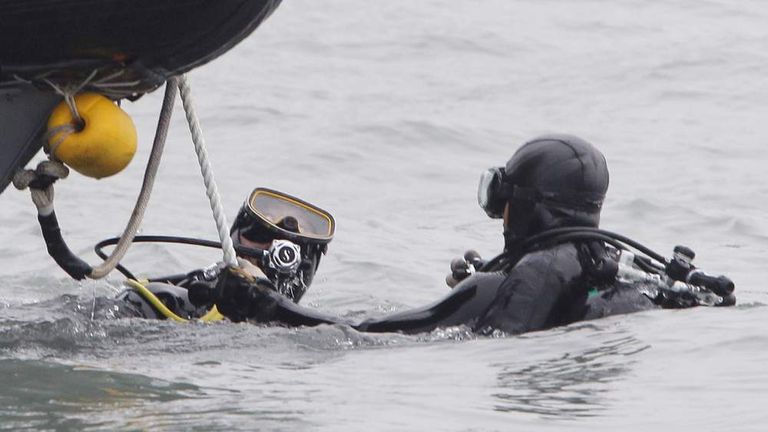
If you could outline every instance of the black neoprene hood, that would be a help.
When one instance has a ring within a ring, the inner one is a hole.
[[[587,141],[571,135],[555,134],[539,137],[527,142],[517,150],[507,163],[505,169],[505,183],[523,188],[529,188],[541,195],[543,199],[533,202],[513,198],[509,200],[510,211],[508,225],[504,227],[508,245],[512,241],[530,236],[547,229],[566,226],[598,226],[601,206],[609,184],[609,175],[605,158],[601,152]]]
[[[606,161],[601,152],[585,140],[571,135],[545,135],[529,141],[518,149],[507,163],[505,168],[507,182],[524,187],[532,187],[543,192],[553,192],[567,196],[567,193],[605,195],[610,181]]]

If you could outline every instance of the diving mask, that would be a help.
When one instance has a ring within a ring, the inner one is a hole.
[[[252,192],[240,211],[232,227],[232,232],[239,230],[240,234],[251,241],[260,242],[266,242],[276,239],[286,239],[298,244],[326,244],[332,240],[335,229],[335,222],[330,213],[304,201],[284,193],[265,188],[257,188]]]
[[[551,191],[541,190],[535,187],[522,186],[510,183],[510,179],[504,167],[497,167],[486,170],[481,176],[478,191],[478,203],[488,216],[495,219],[503,218],[504,208],[508,200],[512,199],[531,202],[544,203],[562,208],[579,209],[593,211],[601,209],[605,193],[588,191],[584,192],[567,190],[561,191]]]
[[[478,203],[482,209],[486,212],[488,216],[495,219],[499,219],[503,217],[504,207],[506,202],[506,198],[502,192],[504,181],[505,171],[504,167],[496,167],[486,170],[481,176],[477,193]]]

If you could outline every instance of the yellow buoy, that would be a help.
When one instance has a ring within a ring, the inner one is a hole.
[[[74,97],[78,113],[83,121],[82,128],[78,127],[76,131],[63,131],[53,134],[48,141],[52,147],[56,142],[62,141],[53,151],[55,157],[82,174],[97,179],[113,175],[125,168],[134,156],[137,145],[137,133],[133,122],[129,116],[110,99],[95,93],[83,93]],[[63,125],[77,125],[67,103],[62,102],[53,111],[48,121],[47,127],[49,131]]]

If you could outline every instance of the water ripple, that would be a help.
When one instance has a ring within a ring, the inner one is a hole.
[[[563,354],[555,358],[541,360],[524,367],[516,366],[502,366],[497,378],[497,392],[493,394],[497,403],[494,409],[501,412],[517,412],[537,414],[544,417],[567,418],[594,417],[605,409],[607,404],[607,395],[611,383],[623,380],[632,369],[633,361],[630,357],[650,347],[630,335],[603,342],[596,347]]]

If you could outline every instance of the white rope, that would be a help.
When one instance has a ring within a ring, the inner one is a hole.
[[[47,153],[50,160],[59,160],[56,156],[56,152],[58,148],[70,135],[78,132],[78,128],[72,124],[69,123],[50,128],[43,136],[43,146],[46,153]]]
[[[60,86],[48,79],[43,79],[54,91],[64,97],[65,102],[66,102],[75,121],[78,126],[82,126],[83,121],[77,108],[74,97],[78,93],[95,78],[99,71],[95,68],[90,75],[83,80],[80,84],[76,85]]]
[[[34,85],[39,84],[46,84],[57,93],[63,95],[72,112],[77,112],[76,106],[74,106],[72,98],[68,98],[66,94],[74,95],[83,91],[94,91],[116,101],[125,98],[135,98],[140,95],[154,90],[159,86],[151,83],[143,83],[141,79],[136,79],[132,74],[128,74],[126,69],[117,67],[117,69],[107,68],[96,68],[78,84],[72,82],[76,77],[65,71],[59,71],[49,70],[44,73],[32,76],[21,76],[17,74],[11,75],[15,80],[21,83]],[[72,114],[75,118],[79,119],[79,114]]]
[[[228,225],[212,170],[199,121],[195,111],[190,87],[186,75],[180,75],[178,79],[178,87],[200,166],[208,197],[222,245],[225,263],[234,267],[238,266],[233,243],[228,231]]]

